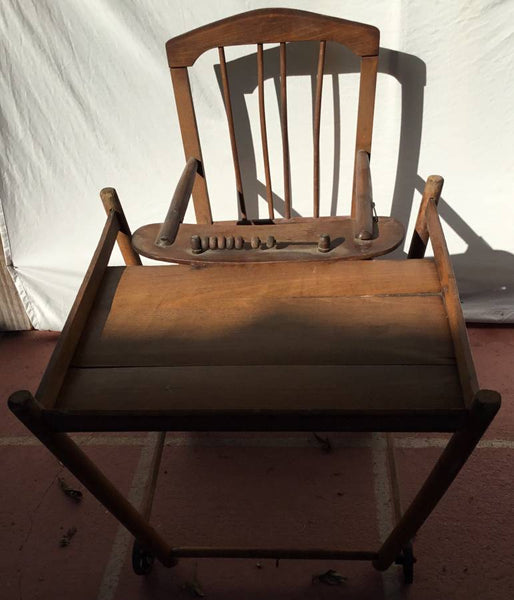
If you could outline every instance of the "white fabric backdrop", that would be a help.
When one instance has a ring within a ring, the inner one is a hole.
[[[60,330],[93,251],[105,219],[97,192],[104,186],[116,186],[132,229],[163,218],[184,161],[164,48],[165,40],[193,28],[239,12],[278,4],[264,1],[106,0],[3,0],[0,6],[1,144],[0,230],[7,263],[35,328]],[[375,198],[379,214],[392,214],[409,223],[408,240],[424,180],[431,172],[443,175],[446,181],[440,207],[459,282],[466,317],[471,320],[514,322],[513,152],[514,48],[514,1],[463,0],[454,2],[327,0],[281,0],[280,6],[309,10],[377,25],[382,33],[372,163]],[[329,45],[322,112],[322,207],[325,215],[337,206],[340,215],[348,210],[358,75],[352,57]],[[203,56],[193,68],[192,83],[215,219],[236,217],[234,182],[226,122],[216,74],[217,52]],[[312,70],[316,60],[313,45],[304,45],[290,54],[289,107],[293,172],[293,205],[300,214],[310,214],[312,178]],[[229,72],[240,74],[241,87],[233,88],[250,204],[262,211],[262,165],[256,109],[254,47],[228,50]],[[277,100],[267,102],[271,155],[281,164]],[[277,49],[266,45],[268,99],[273,99]],[[274,186],[281,199],[281,169],[275,169]],[[116,252],[112,264],[122,262]],[[256,151],[247,144],[252,136]]]

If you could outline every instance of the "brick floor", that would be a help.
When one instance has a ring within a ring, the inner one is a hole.
[[[149,577],[143,579],[132,574],[130,562],[131,538],[87,492],[79,505],[62,494],[57,477],[80,489],[71,476],[8,412],[5,400],[13,390],[24,388],[34,392],[58,335],[40,331],[0,336],[0,462],[3,478],[0,500],[0,556],[1,598],[7,600],[82,598],[108,600],[194,598],[191,582],[196,580],[208,599],[258,599],[407,598],[414,600],[445,598],[492,600],[514,597],[514,514],[512,510],[514,435],[514,380],[512,367],[514,328],[472,327],[469,332],[481,386],[500,390],[504,404],[486,439],[417,536],[414,549],[418,559],[413,587],[403,586],[399,566],[380,575],[368,563],[325,561],[281,561],[278,567],[271,560],[184,560],[172,570],[157,564]],[[391,525],[391,505],[382,436],[330,434],[334,452],[326,454],[309,434],[253,434],[179,434],[167,439],[152,519],[175,544],[192,544],[335,545],[374,549]],[[145,457],[149,450],[147,434],[81,435],[77,439],[121,489],[136,500],[145,476]],[[402,501],[409,501],[440,452],[444,436],[401,436],[397,436]],[[347,578],[342,587],[313,583],[313,575],[334,568]],[[59,547],[60,537],[71,527],[78,528],[68,547]]]

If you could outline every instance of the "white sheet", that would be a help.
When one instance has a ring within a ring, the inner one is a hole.
[[[60,330],[102,229],[104,216],[97,192],[104,186],[116,186],[132,228],[162,220],[184,162],[164,48],[166,39],[217,19],[277,2],[225,0],[221,2],[69,0],[3,0],[0,6],[1,131],[0,136],[2,167],[0,229],[6,260],[34,327]],[[513,109],[514,5],[512,1],[403,2],[283,1],[279,4],[374,24],[381,29],[382,56],[379,69],[372,166],[375,198],[379,214],[392,214],[410,223],[408,240],[417,209],[423,180],[433,172],[446,177],[441,210],[461,290],[465,315],[471,321],[514,322],[513,152],[514,126]],[[357,80],[353,61],[330,44],[328,50],[322,114],[322,208],[326,215],[336,203],[340,215],[348,210]],[[214,68],[218,59],[214,51],[200,59],[191,74],[210,193],[216,219],[235,216],[234,180],[226,122]],[[312,101],[309,65],[300,69],[300,61],[312,47],[291,52],[288,88],[293,174],[293,207],[301,214],[310,214],[312,180]],[[232,91],[239,99],[240,134],[252,135],[256,147],[253,155],[243,143],[250,205],[259,194],[258,204],[262,215],[262,166],[254,85],[250,85],[254,48],[227,50],[230,72],[241,71],[246,89]],[[277,103],[271,78],[266,80],[268,127],[272,158],[281,166]],[[273,174],[276,194],[282,198],[280,166]],[[265,46],[267,66],[277,57],[276,48]],[[334,113],[340,114],[340,142],[334,135]],[[251,129],[244,129],[246,109],[250,116]],[[339,178],[337,152],[338,143],[342,159]],[[112,264],[121,264],[120,255],[115,253]]]

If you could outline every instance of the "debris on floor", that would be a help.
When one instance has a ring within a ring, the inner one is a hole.
[[[70,545],[71,540],[77,532],[77,527],[73,527],[68,529],[66,533],[62,536],[59,542],[60,547],[65,547],[69,545]]]
[[[315,575],[311,578],[313,583],[322,583],[333,586],[339,585],[343,585],[347,580],[347,578],[336,571],[331,569],[323,573]]]
[[[319,444],[323,452],[328,453],[332,452],[333,448],[329,438],[328,437],[324,438],[317,434],[318,433],[313,432],[313,435],[316,440]]]
[[[83,496],[82,492],[78,490],[71,488],[63,478],[59,477],[58,480],[60,487],[64,494],[77,503],[78,503],[82,500]]]

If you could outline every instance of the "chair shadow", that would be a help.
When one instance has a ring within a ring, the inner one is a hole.
[[[470,320],[501,322],[514,321],[514,254],[491,248],[445,200],[441,199],[439,206],[441,217],[467,245],[466,252],[452,256],[466,318]],[[398,155],[391,211],[392,216],[406,225],[417,206],[413,206],[415,191],[422,193],[425,182],[418,172],[423,123],[424,91],[426,83],[426,64],[417,56],[381,47],[378,72],[395,78],[401,86],[401,116]],[[227,61],[233,115],[247,211],[251,215],[258,215],[258,197],[265,198],[265,184],[258,179],[255,152],[245,94],[251,94],[257,86],[257,68],[256,53]],[[327,42],[324,72],[332,77],[332,98],[334,113],[334,127],[333,140],[334,148],[330,215],[336,215],[339,201],[341,153],[341,106],[339,84],[339,74],[360,73],[360,59],[342,45]],[[312,115],[313,120],[318,50],[318,42],[304,42],[287,45],[287,76],[310,76]],[[279,47],[264,49],[264,78],[273,80],[278,106],[280,102]],[[274,207],[280,215],[284,215],[284,199],[273,191]],[[220,67],[216,64],[214,68],[221,96],[222,86]],[[406,255],[402,248],[387,256],[403,259]],[[302,216],[292,208],[292,216]]]

